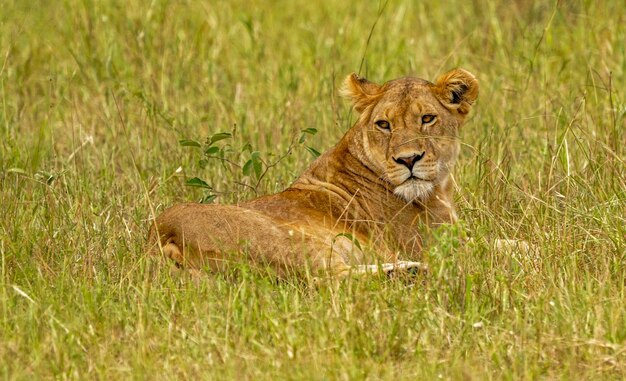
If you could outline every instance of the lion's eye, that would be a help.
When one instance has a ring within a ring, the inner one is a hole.
[[[433,122],[436,118],[436,116],[434,115],[423,115],[422,118],[422,122],[423,124],[427,124]]]
[[[388,121],[383,120],[379,120],[375,122],[376,126],[381,129],[385,130],[389,130],[390,129],[390,125]]]

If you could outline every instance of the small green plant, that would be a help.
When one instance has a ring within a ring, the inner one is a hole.
[[[308,137],[317,134],[317,128],[307,128],[299,131],[291,140],[290,144],[285,152],[272,161],[266,159],[274,155],[270,153],[262,154],[259,150],[255,150],[249,142],[237,147],[231,144],[233,133],[227,132],[219,132],[209,136],[202,142],[190,139],[179,139],[179,144],[184,147],[189,147],[195,150],[200,156],[197,162],[201,169],[205,169],[213,163],[218,163],[228,172],[232,175],[234,184],[246,187],[258,194],[259,185],[266,176],[269,170],[275,167],[285,158],[292,153],[295,147],[303,147],[315,158],[320,157],[320,152],[306,143]],[[186,179],[185,185],[203,189],[203,194],[199,203],[212,203],[217,197],[219,192],[205,180],[198,176]],[[235,180],[242,177],[242,181]]]
[[[223,163],[228,161],[227,156],[232,150],[228,144],[217,144],[218,142],[232,138],[232,133],[226,132],[220,132],[210,136],[202,143],[196,140],[184,139],[178,141],[181,146],[194,148],[200,151],[201,157],[198,161],[198,165],[202,168],[207,167],[211,159],[218,159]],[[204,180],[199,177],[194,177],[186,180],[185,185],[202,189],[203,193],[202,198],[198,201],[201,203],[212,203],[217,196],[213,190],[213,187]]]

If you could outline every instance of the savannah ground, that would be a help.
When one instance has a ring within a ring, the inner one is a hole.
[[[296,1],[267,2],[87,1],[3,1],[0,14],[0,373],[3,379],[227,379],[620,379],[626,376],[626,90],[626,7],[622,1],[502,2],[420,2],[391,0],[384,9],[376,2]],[[478,76],[480,97],[460,135],[465,143],[455,174],[460,224],[426,234],[430,274],[425,285],[375,278],[315,289],[297,281],[281,282],[244,266],[226,275],[210,274],[199,282],[147,258],[142,251],[151,216],[178,201],[201,200],[228,203],[283,189],[312,161],[316,152],[332,147],[356,118],[336,93],[344,76],[361,68],[361,74],[376,82],[410,74],[430,79],[451,68],[464,67]],[[537,249],[537,255],[503,252],[486,243],[502,237],[526,240]],[[225,132],[224,138],[209,146],[206,138]]]

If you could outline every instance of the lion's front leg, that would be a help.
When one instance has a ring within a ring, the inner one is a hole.
[[[329,254],[322,256],[314,264],[314,273],[317,275],[316,282],[325,277],[330,279],[339,280],[351,277],[377,276],[381,275],[391,277],[405,276],[411,278],[428,273],[428,266],[422,262],[397,260],[397,255],[384,251],[386,255],[377,255],[374,257],[365,255],[359,250],[359,255],[354,255],[353,251],[349,257],[346,253],[334,247]],[[372,264],[372,262],[380,262],[376,264]]]

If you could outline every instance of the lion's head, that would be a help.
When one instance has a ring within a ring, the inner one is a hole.
[[[441,76],[433,83],[421,79],[409,77],[398,79],[379,85],[353,74],[346,79],[343,94],[351,99],[355,110],[361,114],[355,127],[357,134],[361,137],[354,153],[393,187],[396,195],[409,202],[418,199],[425,199],[439,184],[446,181],[460,150],[458,130],[478,94],[478,82],[472,74],[462,69],[455,69]]]

